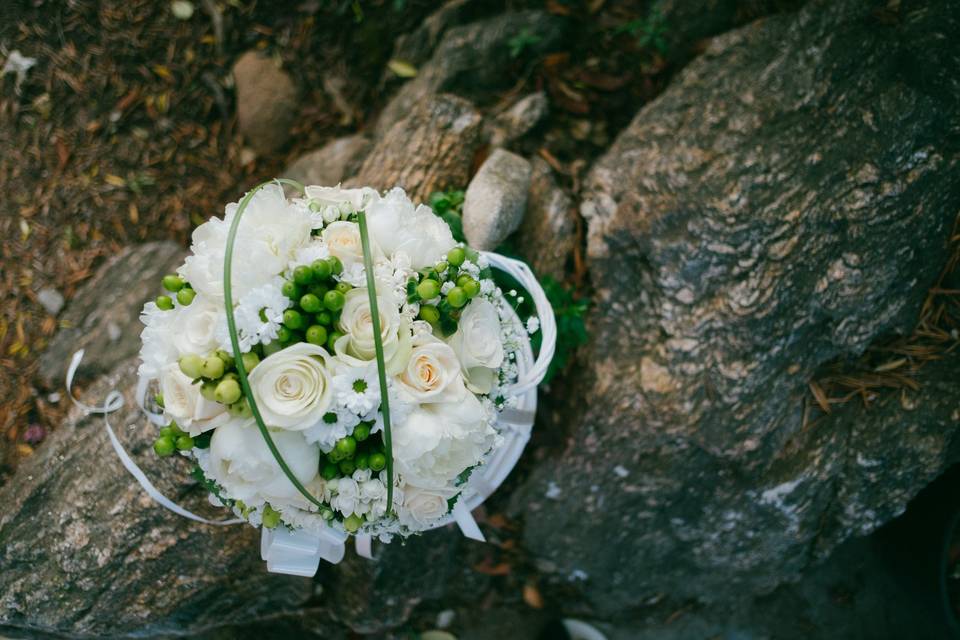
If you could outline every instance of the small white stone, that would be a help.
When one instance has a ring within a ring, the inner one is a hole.
[[[51,288],[44,288],[39,291],[37,295],[37,300],[49,314],[55,316],[59,314],[63,307],[65,302],[63,295],[55,289]]]

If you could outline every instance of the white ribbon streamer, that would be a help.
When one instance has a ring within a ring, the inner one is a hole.
[[[106,431],[114,450],[125,468],[137,481],[146,493],[156,502],[167,509],[181,516],[204,524],[220,526],[242,523],[243,519],[235,519],[215,521],[204,518],[191,512],[165,497],[149,480],[143,472],[127,453],[115,434],[108,420],[108,415],[124,406],[124,400],[122,394],[116,390],[112,390],[107,396],[102,406],[89,406],[77,400],[74,396],[72,390],[72,384],[77,370],[84,356],[84,352],[82,348],[73,355],[66,376],[66,389],[71,401],[87,415],[94,414],[102,414]]]

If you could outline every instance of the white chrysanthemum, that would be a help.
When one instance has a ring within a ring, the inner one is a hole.
[[[359,367],[343,366],[333,378],[333,385],[336,402],[359,416],[368,414],[380,405],[380,390],[376,361],[365,366]]]
[[[335,404],[329,408],[322,418],[309,428],[303,431],[308,443],[316,443],[324,453],[329,453],[334,447],[338,440],[352,434],[353,430],[360,423],[361,418],[344,406]]]
[[[241,298],[234,311],[235,322],[241,351],[248,352],[255,344],[268,344],[277,338],[284,312],[293,302],[282,293],[283,278],[275,277],[271,282],[251,290]],[[224,350],[232,351],[226,319],[226,315],[221,314],[217,327],[217,339]]]
[[[294,269],[299,266],[310,266],[315,260],[325,259],[330,257],[330,253],[325,243],[318,237],[314,237],[311,242],[297,251],[287,268],[287,273],[290,277]]]

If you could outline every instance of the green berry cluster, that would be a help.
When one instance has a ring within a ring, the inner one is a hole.
[[[383,443],[379,434],[371,435],[372,422],[362,422],[354,428],[353,434],[340,439],[329,453],[321,457],[320,471],[323,478],[329,480],[342,476],[349,476],[356,470],[370,469],[375,472],[383,470],[386,466],[386,457]],[[334,413],[324,417],[332,422],[337,421]]]
[[[196,295],[195,290],[179,276],[175,274],[168,274],[163,277],[161,283],[164,289],[175,296],[178,302],[184,306],[188,306],[192,302]],[[172,296],[163,294],[157,297],[155,301],[158,308],[162,310],[172,310],[174,307]]]
[[[333,354],[335,341],[343,334],[334,329],[345,302],[345,294],[352,289],[351,285],[336,278],[343,270],[343,265],[337,257],[314,261],[310,266],[303,265],[295,268],[291,279],[286,280],[282,286],[282,293],[293,301],[293,306],[284,312],[282,324],[278,333],[278,345],[267,345],[269,351],[274,352],[292,344],[304,341],[324,347]]]
[[[463,307],[480,293],[481,287],[479,281],[459,269],[468,258],[475,263],[479,256],[475,251],[464,247],[455,247],[448,252],[445,260],[438,263],[433,267],[422,271],[407,282],[407,299],[409,303],[420,302],[419,318],[430,323],[433,327],[444,335],[449,336],[456,331]],[[445,294],[441,294],[442,287],[447,281],[455,284]],[[429,304],[438,297],[441,298],[437,304]]]
[[[174,420],[169,425],[160,429],[159,435],[153,445],[155,453],[159,456],[164,457],[172,455],[177,450],[189,450],[196,446],[196,439],[191,437],[180,428]]]

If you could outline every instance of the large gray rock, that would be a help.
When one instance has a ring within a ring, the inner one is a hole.
[[[578,241],[576,230],[576,213],[572,197],[558,184],[548,163],[540,157],[531,159],[532,172],[526,212],[520,227],[517,232],[515,246],[538,277],[549,276],[558,281],[563,281],[568,263],[572,258]]]
[[[511,233],[517,229],[523,219],[532,172],[530,163],[522,157],[502,149],[496,149],[483,163],[466,190],[463,208],[463,227],[466,238],[471,247],[481,250],[493,250]]]
[[[557,46],[563,37],[565,24],[562,19],[537,11],[512,12],[447,30],[429,61],[420,68],[417,76],[402,86],[384,109],[377,123],[377,133],[383,134],[427,96],[438,93],[451,93],[476,101],[490,98],[491,92],[510,87],[517,79],[509,70],[523,68],[541,55]],[[511,57],[510,41],[521,35],[526,37],[529,44],[518,58]]]
[[[362,163],[370,146],[370,140],[363,135],[352,135],[334,139],[320,148],[303,155],[296,160],[284,171],[283,176],[308,185],[334,186],[356,171]]]
[[[948,358],[918,393],[897,390],[868,412],[855,401],[825,417],[807,397],[807,383],[826,362],[858,356],[883,335],[911,333],[927,291],[948,259],[947,238],[960,205],[957,147],[947,134],[960,114],[958,2],[902,3],[894,21],[859,0],[813,3],[798,14],[774,17],[717,39],[659,98],[642,110],[587,177],[582,212],[589,225],[588,264],[596,293],[589,344],[568,397],[552,399],[555,430],[569,434],[564,452],[540,464],[513,502],[526,519],[525,540],[544,570],[580,585],[587,605],[601,616],[616,616],[664,592],[677,598],[720,599],[734,592],[763,590],[795,575],[849,536],[866,533],[894,515],[956,456],[957,358]]]
[[[392,58],[417,66],[428,59],[444,34],[450,29],[466,22],[476,17],[485,9],[484,2],[477,0],[449,0],[425,19],[414,31],[397,36]]]
[[[547,116],[549,109],[549,104],[546,92],[539,91],[523,97],[497,116],[488,127],[488,134],[491,146],[497,147],[506,146],[530,132]]]
[[[60,319],[60,328],[39,358],[38,377],[41,383],[50,390],[62,385],[67,366],[73,353],[82,348],[86,350],[84,375],[93,376],[109,372],[118,364],[139,353],[141,324],[139,318],[144,303],[162,292],[160,284],[163,275],[173,272],[184,260],[185,251],[174,242],[151,242],[126,248],[97,271],[95,275],[78,289]]]
[[[273,60],[254,51],[249,51],[241,56],[233,66],[233,75],[236,89],[237,115],[239,130],[253,149],[258,153],[266,154],[275,151],[284,145],[288,139],[297,109],[297,90],[290,76],[278,67]]]
[[[258,533],[249,526],[212,527],[188,521],[152,503],[124,468],[110,446],[101,417],[82,417],[77,413],[58,427],[36,453],[22,462],[15,477],[0,489],[0,568],[0,631],[7,627],[31,634],[56,633],[79,637],[187,633],[228,622],[239,623],[281,613],[305,603],[313,591],[310,580],[266,574],[258,554]],[[128,360],[94,385],[81,398],[89,404],[99,404],[112,388],[124,391],[126,406],[110,418],[119,440],[161,492],[194,511],[216,519],[230,513],[212,509],[190,475],[190,464],[184,459],[158,459],[151,447],[156,431],[140,414],[133,396],[136,378],[136,361]]]

